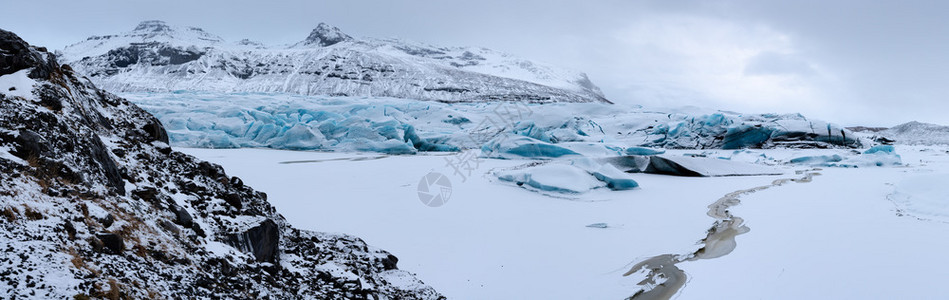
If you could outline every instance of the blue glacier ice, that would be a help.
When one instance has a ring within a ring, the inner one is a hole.
[[[625,154],[628,155],[632,155],[647,156],[664,154],[666,152],[663,150],[654,149],[642,147],[630,147],[625,150]]]
[[[338,99],[308,98],[296,96],[257,94],[248,95],[226,94],[179,93],[137,95],[136,102],[161,120],[165,126],[173,146],[217,148],[262,147],[295,150],[332,150],[376,152],[392,154],[411,154],[421,151],[456,151],[460,149],[450,137],[451,133],[447,129],[442,134],[429,132],[420,134],[410,122],[415,118],[407,113],[426,114],[427,107],[403,101],[395,101],[391,105],[384,101],[378,104],[356,99]],[[458,126],[458,124],[446,124],[446,126]]]
[[[877,145],[863,152],[863,154],[868,154],[881,153],[879,152],[891,154],[895,153],[895,147],[891,145]]]
[[[771,128],[761,126],[743,125],[728,128],[725,133],[723,142],[722,149],[733,149],[758,148],[770,139],[774,130]]]
[[[595,178],[606,183],[606,186],[612,190],[627,190],[636,188],[640,185],[628,174],[611,165],[605,164],[597,170],[591,173]]]
[[[835,154],[833,155],[808,156],[793,158],[789,162],[793,164],[819,165],[827,166],[831,163],[839,162],[845,160],[842,156]]]
[[[586,171],[575,166],[555,163],[531,167],[524,169],[502,171],[496,174],[498,179],[545,192],[549,192],[569,194],[580,194],[597,188],[604,187],[605,183],[596,179]]]
[[[364,151],[405,154],[427,151],[458,151],[464,149],[483,149],[488,157],[537,158],[545,159],[577,154],[598,157],[621,155],[660,155],[662,149],[825,148],[840,147],[858,147],[861,143],[853,133],[830,123],[808,119],[798,114],[775,114],[745,115],[729,112],[694,109],[680,109],[670,113],[645,110],[641,108],[592,103],[572,103],[532,104],[497,102],[445,103],[389,98],[308,96],[260,93],[200,93],[180,91],[175,93],[144,93],[123,95],[160,119],[167,129],[172,146],[216,148],[260,147],[297,150]],[[526,143],[508,146],[498,145],[495,141],[502,139],[518,140],[528,138]]]
[[[650,127],[647,133],[647,142],[644,146],[678,149],[713,149],[780,148],[819,148],[842,147],[858,147],[862,144],[853,133],[842,127],[821,121],[808,119],[799,114],[784,114],[738,115],[730,113],[714,113],[698,116],[683,114],[668,114],[666,120]]]
[[[490,158],[512,159],[516,158],[545,159],[557,158],[565,156],[579,156],[580,154],[572,150],[556,145],[544,142],[533,138],[522,136],[501,136],[485,144],[482,148],[482,156]]]
[[[873,147],[862,154],[849,156],[834,155],[824,156],[809,156],[794,158],[789,163],[825,167],[857,168],[866,167],[878,167],[897,166],[902,165],[901,156],[895,153],[895,148],[886,145]]]

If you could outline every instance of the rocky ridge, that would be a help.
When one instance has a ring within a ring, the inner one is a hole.
[[[442,296],[407,272],[397,268],[398,258],[353,236],[305,231],[294,228],[267,202],[266,195],[243,184],[239,178],[228,176],[221,167],[178,152],[168,146],[168,137],[160,121],[124,99],[99,89],[43,48],[31,46],[11,32],[0,30],[0,217],[0,298],[203,298],[438,299]],[[141,29],[160,31],[161,25],[152,24]]]

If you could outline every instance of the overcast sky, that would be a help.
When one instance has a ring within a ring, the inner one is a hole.
[[[351,0],[309,1],[134,1],[23,1],[5,0],[0,28],[15,32],[32,44],[58,49],[91,36],[129,31],[141,20],[158,19],[177,25],[201,27],[230,41],[248,38],[270,44],[292,43],[303,39],[319,22],[327,22],[354,36],[397,37],[444,46],[482,46],[528,58],[586,72],[613,102],[654,107],[688,105],[751,113],[775,112],[782,113],[800,112],[808,116],[848,125],[890,126],[913,120],[949,125],[949,30],[949,1],[782,1],[598,1],[526,0],[437,1]]]

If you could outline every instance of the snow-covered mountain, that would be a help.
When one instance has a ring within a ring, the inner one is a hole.
[[[320,23],[303,41],[284,47],[270,47],[248,40],[230,43],[199,28],[171,26],[161,21],[145,21],[129,32],[114,35],[94,36],[65,48],[61,53],[67,63],[101,87],[114,92],[162,92],[182,90],[216,92],[274,92],[309,95],[358,96],[377,96],[448,102],[510,101],[536,102],[609,102],[585,74],[561,69],[483,48],[440,47],[393,39],[358,38],[349,35],[332,26]]]
[[[95,87],[43,49],[29,45],[14,34],[0,29],[0,250],[0,299],[55,299],[76,298],[142,299],[163,298],[207,299],[273,298],[282,299],[436,299],[442,296],[407,272],[397,269],[398,258],[353,236],[300,230],[291,226],[267,200],[267,195],[246,186],[240,178],[228,176],[221,167],[176,151],[168,146],[168,135],[159,120],[132,103]],[[200,41],[215,42],[209,36],[195,29],[188,33]]]
[[[876,133],[893,140],[900,144],[915,145],[949,145],[949,126],[945,126],[920,122],[912,121]]]

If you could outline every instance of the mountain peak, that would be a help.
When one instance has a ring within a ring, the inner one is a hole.
[[[333,45],[343,41],[350,40],[352,39],[352,37],[344,33],[338,28],[321,22],[315,29],[314,28],[304,42],[305,45],[311,45],[316,44],[324,47]]]
[[[160,20],[147,20],[141,22],[135,27],[134,31],[139,31],[160,32],[171,31],[171,27],[165,22]]]

